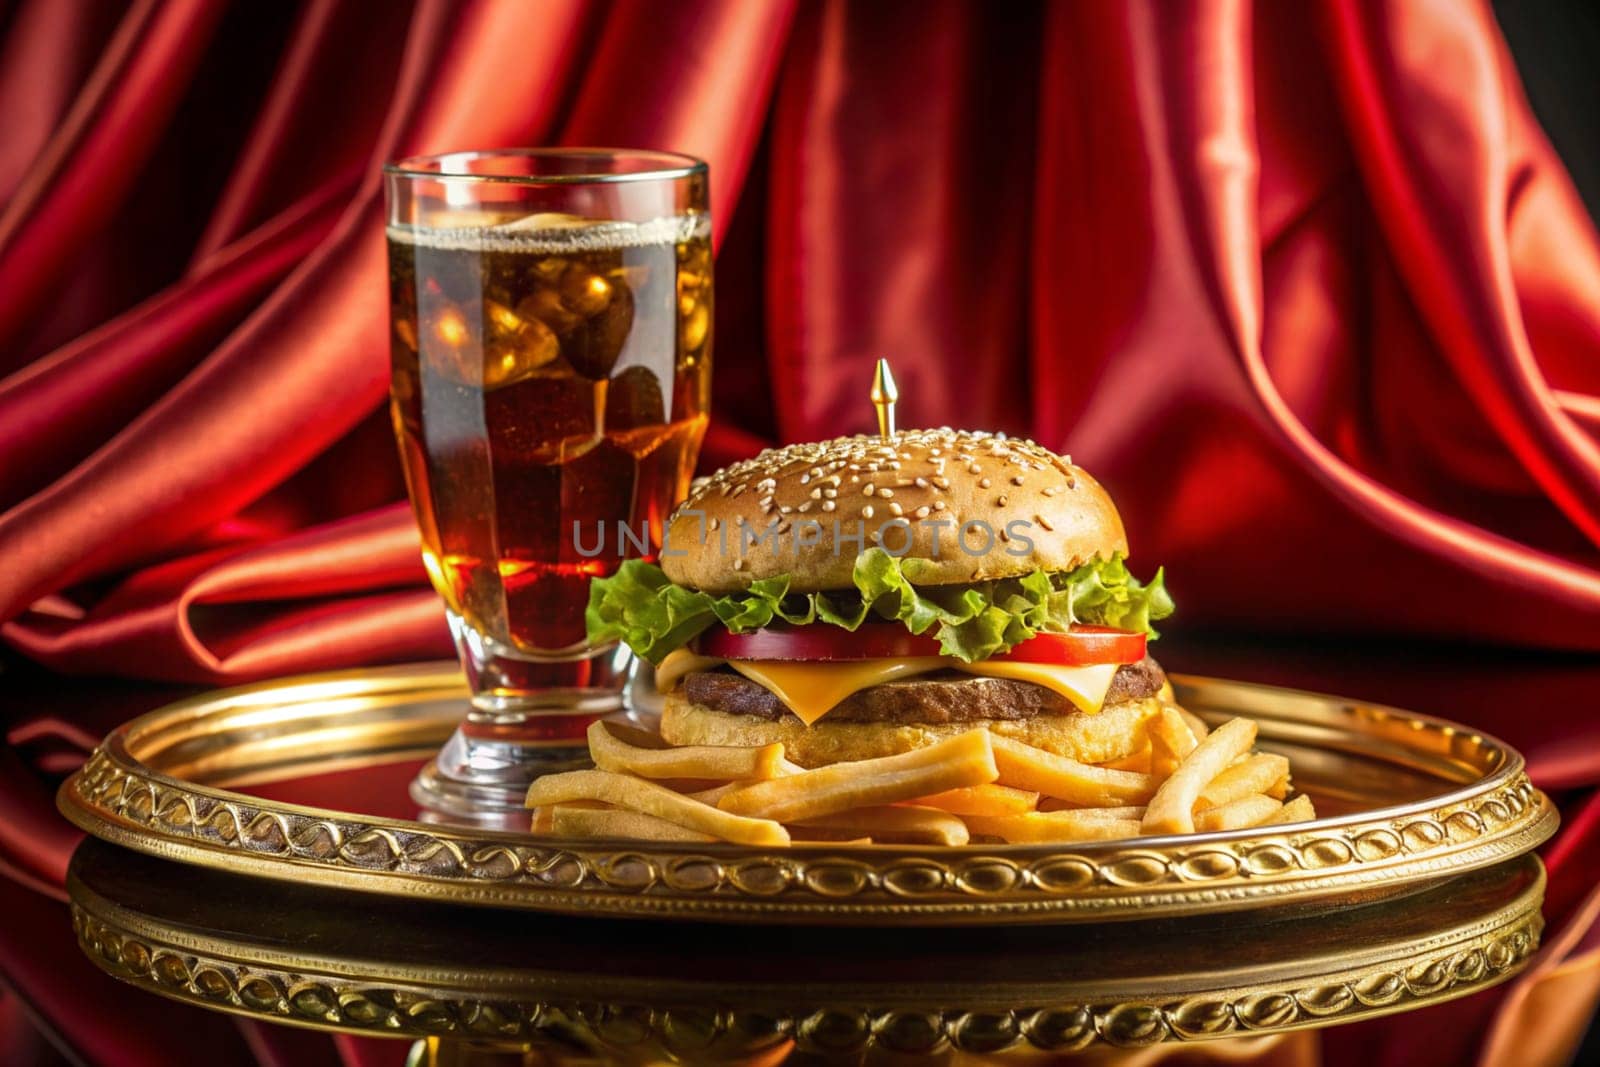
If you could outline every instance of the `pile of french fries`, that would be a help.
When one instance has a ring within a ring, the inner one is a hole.
[[[1310,798],[1290,795],[1290,770],[1286,757],[1254,751],[1257,725],[1238,717],[1208,731],[1203,722],[1174,704],[1164,704],[1133,753],[1109,764],[1086,764],[997,735],[981,727],[914,751],[806,770],[787,760],[781,743],[758,747],[670,746],[656,734],[607,720],[591,724],[587,738],[595,768],[538,778],[528,793],[533,832],[569,838],[615,838],[776,846],[805,842],[965,845],[971,842],[1064,843],[1226,830],[1315,819]]]

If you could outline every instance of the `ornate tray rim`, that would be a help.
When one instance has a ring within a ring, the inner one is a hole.
[[[1045,1053],[1197,1041],[1342,1024],[1438,1004],[1490,988],[1519,972],[1540,943],[1545,875],[1537,857],[1527,856],[1462,879],[1521,881],[1517,890],[1485,912],[1451,916],[1426,929],[1332,951],[1326,946],[1303,959],[1142,979],[1122,978],[1110,989],[1085,978],[1038,982],[987,993],[949,981],[950,990],[823,983],[792,990],[701,979],[664,990],[656,979],[561,973],[537,967],[511,974],[493,967],[462,971],[460,964],[333,957],[278,944],[256,945],[207,928],[184,928],[124,906],[69,876],[74,928],[83,951],[106,973],[174,1000],[272,1022],[374,1035],[526,1042],[546,1032],[561,1038],[574,1026],[606,1031],[606,1019],[621,1021],[634,1042],[654,1036],[670,1045],[680,1029],[703,1050],[709,1021],[713,1037],[795,1039],[801,1049],[854,1053],[872,1045],[907,1054],[949,1048],[981,1053],[1024,1044]],[[1376,904],[1368,922],[1387,930],[1397,909],[1436,909],[1438,901]]]
[[[265,722],[275,715],[320,722],[456,697],[463,684],[453,665],[426,664],[305,676],[204,694],[146,714],[114,730],[57,793],[65,817],[98,838],[164,858],[271,878],[313,878],[324,885],[473,904],[577,914],[759,922],[917,924],[1102,921],[1295,905],[1332,905],[1401,892],[1527,853],[1555,832],[1556,810],[1528,779],[1520,753],[1489,735],[1446,721],[1382,706],[1258,684],[1176,675],[1179,691],[1205,708],[1218,700],[1283,708],[1283,722],[1313,724],[1316,715],[1391,726],[1400,734],[1432,735],[1444,749],[1477,748],[1495,767],[1476,781],[1421,801],[1284,827],[1056,847],[1031,845],[842,848],[819,845],[777,850],[638,842],[575,842],[516,832],[436,825],[282,803],[183,780],[148,767],[131,753],[145,737],[196,738],[230,720]],[[411,752],[430,721],[382,721],[398,755]],[[1443,760],[1417,747],[1416,760]],[[1346,745],[1362,738],[1347,728]]]

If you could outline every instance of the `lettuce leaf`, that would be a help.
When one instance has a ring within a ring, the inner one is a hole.
[[[1156,634],[1152,623],[1175,610],[1160,569],[1148,584],[1134,579],[1121,557],[1094,561],[1067,573],[1034,572],[1020,577],[957,585],[915,585],[916,560],[902,560],[875,546],[857,557],[853,575],[854,591],[790,595],[787,575],[757,581],[741,592],[718,596],[673,585],[657,565],[640,560],[626,560],[612,577],[593,579],[585,618],[591,643],[620,640],[654,664],[717,622],[736,633],[759,629],[777,620],[797,626],[818,623],[854,631],[870,617],[903,623],[913,634],[934,633],[944,653],[971,663],[1001,653],[1041,632],[1064,632],[1075,622]]]

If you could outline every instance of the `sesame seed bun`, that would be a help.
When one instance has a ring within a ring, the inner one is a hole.
[[[920,585],[960,583],[1023,575],[1036,569],[1067,572],[1093,559],[1127,554],[1122,522],[1107,492],[1079,466],[1031,441],[984,433],[945,429],[900,431],[890,437],[856,436],[768,450],[699,481],[669,520],[668,545],[660,564],[673,583],[713,593],[734,592],[759,579],[789,574],[794,593],[851,588],[855,556],[876,544],[905,559],[918,559],[913,579]],[[740,535],[742,530],[764,538],[752,544]]]
[[[1129,755],[1145,743],[1148,721],[1161,710],[1159,698],[1106,704],[1100,712],[1043,715],[1022,719],[975,719],[938,723],[832,722],[825,718],[810,727],[791,715],[775,721],[715,710],[686,700],[681,687],[666,695],[660,722],[660,735],[670,744],[750,747],[782,742],[786,757],[807,768],[896,754],[920,748],[981,726],[994,733],[1086,763],[1099,763]]]

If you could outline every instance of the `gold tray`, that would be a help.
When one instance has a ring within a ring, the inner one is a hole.
[[[284,800],[286,784],[306,783],[303,795],[322,796],[328,784],[389,768],[404,772],[434,752],[458,723],[466,696],[459,674],[441,664],[303,677],[205,695],[152,712],[118,728],[62,787],[57,802],[67,818],[97,837],[158,856],[258,876],[463,903],[579,914],[821,924],[969,924],[1098,921],[1286,907],[1329,907],[1379,899],[1526,853],[1555,832],[1557,813],[1527,778],[1521,756],[1504,743],[1465,727],[1389,708],[1242,682],[1174,676],[1180,701],[1209,720],[1245,713],[1261,723],[1261,747],[1290,756],[1299,787],[1311,793],[1324,817],[1304,825],[1075,845],[797,847],[767,850],[738,846],[554,839],[523,833],[431,824],[395,816],[409,809],[378,789],[347,805],[383,816]]]
[[[1535,857],[1525,856],[1402,898],[1308,917],[1263,917],[1244,932],[1207,916],[1057,928],[896,930],[771,927],[760,930],[500,914],[403,898],[383,898],[181,867],[90,840],[75,855],[67,882],[79,944],[102,969],[139,987],[187,1003],[270,1021],[372,1035],[437,1038],[484,1047],[533,1049],[536,1063],[776,1063],[789,1051],[849,1062],[879,1062],[887,1054],[982,1053],[986,1062],[1040,1062],[1038,1055],[1274,1033],[1408,1011],[1480,991],[1517,972],[1539,944],[1543,871]]]

